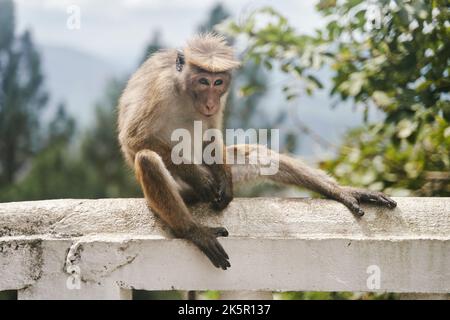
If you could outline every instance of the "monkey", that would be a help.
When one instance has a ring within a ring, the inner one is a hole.
[[[392,208],[396,208],[396,202],[383,193],[340,185],[323,171],[308,166],[298,159],[277,152],[262,145],[246,144],[226,146],[221,139],[217,139],[220,162],[211,164],[186,162],[177,165],[172,161],[171,152],[176,142],[170,138],[175,129],[182,128],[192,133],[195,121],[201,121],[203,129],[222,129],[222,120],[233,71],[241,65],[234,55],[233,49],[222,35],[208,33],[198,35],[189,40],[182,50],[172,49],[160,50],[149,57],[130,78],[118,102],[118,138],[125,160],[134,171],[149,208],[168,226],[175,236],[190,241],[206,255],[215,267],[225,270],[231,266],[229,257],[217,238],[228,236],[228,231],[223,227],[204,226],[196,222],[189,209],[190,205],[199,202],[209,203],[214,210],[221,211],[233,200],[233,185],[263,178],[267,178],[277,183],[302,186],[341,203],[357,216],[365,214],[359,203],[368,202]],[[275,174],[266,176],[261,175],[261,165],[247,161],[256,154],[263,154],[267,161],[278,161],[279,169]],[[226,161],[233,157],[243,157],[246,161],[236,164]]]

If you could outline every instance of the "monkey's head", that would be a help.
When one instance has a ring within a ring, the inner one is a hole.
[[[177,69],[184,74],[183,80],[184,84],[183,86],[191,98],[194,106],[198,112],[207,117],[215,115],[221,108],[221,99],[228,90],[231,79],[231,70],[239,66],[241,64],[234,58],[233,49],[227,45],[224,37],[210,33],[208,34],[200,35],[193,38],[184,49],[183,57],[179,55],[177,62]],[[180,68],[180,64],[186,64],[186,68]]]
[[[230,73],[228,72],[213,73],[206,70],[195,68],[190,69],[194,71],[186,78],[186,87],[187,91],[193,100],[193,104],[198,112],[207,117],[211,117],[219,111],[221,107],[221,98],[228,90],[231,77]]]

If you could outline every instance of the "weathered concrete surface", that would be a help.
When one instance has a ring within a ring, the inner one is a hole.
[[[19,298],[130,298],[129,288],[152,290],[180,289],[189,290],[215,289],[220,290],[266,290],[373,291],[439,293],[450,292],[450,198],[396,198],[398,206],[395,211],[366,205],[366,215],[359,220],[340,204],[332,200],[252,198],[234,200],[226,210],[219,214],[210,212],[205,206],[194,208],[196,218],[206,224],[226,226],[231,237],[220,240],[230,257],[232,268],[226,271],[216,270],[199,251],[184,240],[173,239],[148,210],[143,199],[65,200],[42,201],[0,204],[0,290],[19,289]],[[374,268],[379,271],[379,281],[370,282]]]

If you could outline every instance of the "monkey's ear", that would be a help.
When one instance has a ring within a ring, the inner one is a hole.
[[[188,63],[196,66],[211,72],[222,72],[231,70],[240,66],[240,62],[235,59],[233,48],[227,44],[225,37],[223,36],[211,33],[201,34],[196,36],[190,40],[184,50],[185,56]]]
[[[184,53],[180,50],[179,49],[177,53],[176,66],[176,70],[180,72],[181,72],[185,64],[185,57]]]

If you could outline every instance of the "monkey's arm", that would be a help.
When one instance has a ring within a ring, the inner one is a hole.
[[[230,265],[228,255],[215,237],[228,235],[227,229],[219,227],[217,228],[206,227],[196,223],[177,190],[177,184],[164,164],[160,156],[152,150],[140,150],[135,156],[135,168],[136,176],[141,185],[147,202],[150,208],[171,228],[175,235],[192,241],[211,261],[215,266],[226,270]]]
[[[233,183],[243,181],[259,178],[265,178],[282,183],[303,186],[311,190],[338,201],[342,203],[346,206],[355,214],[359,216],[365,215],[360,206],[360,202],[368,202],[393,208],[396,208],[396,202],[380,192],[371,191],[362,189],[343,186],[339,185],[323,171],[309,167],[301,161],[285,155],[280,154],[261,145],[234,145],[227,147],[227,155],[231,157],[240,156],[245,159],[245,164],[238,164],[232,165],[233,177]],[[268,163],[279,166],[272,175],[261,175],[261,164],[251,164],[250,158],[255,159],[256,156],[264,158],[264,163]]]

